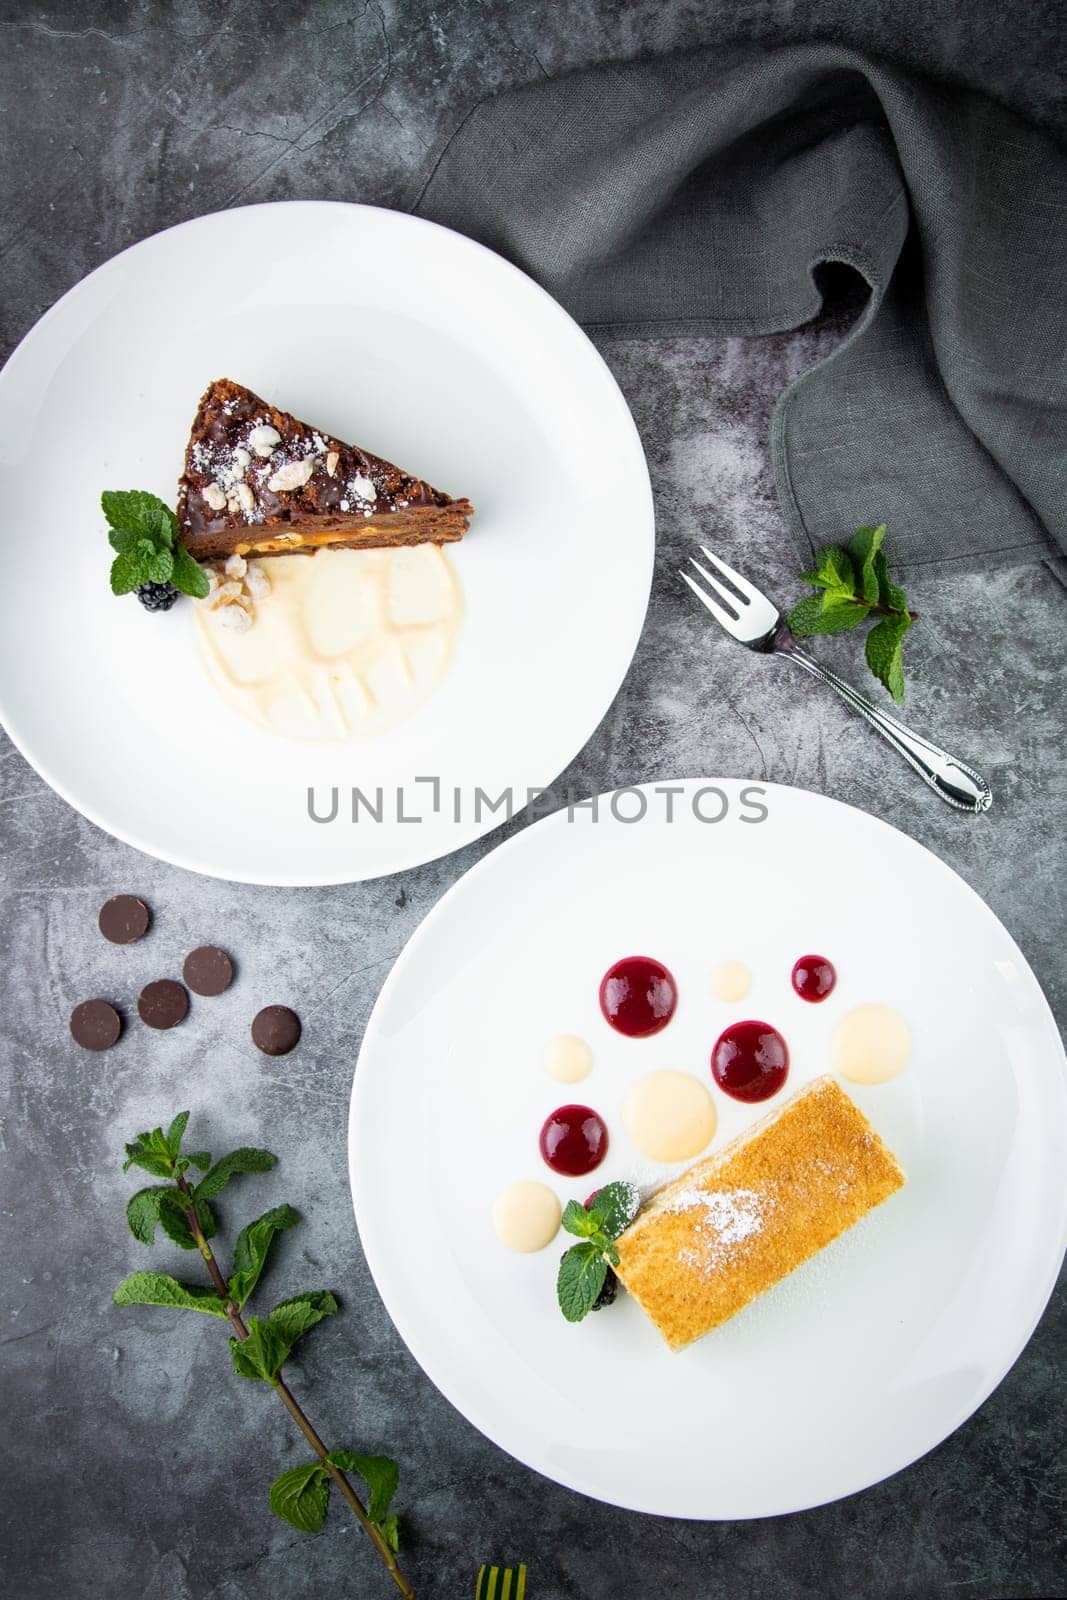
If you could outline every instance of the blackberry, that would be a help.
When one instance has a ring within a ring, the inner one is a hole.
[[[612,1268],[608,1267],[603,1286],[591,1309],[595,1312],[614,1303],[617,1294],[618,1282],[617,1276]]]
[[[160,612],[169,610],[177,598],[179,592],[171,582],[160,583],[148,582],[139,586],[135,591],[142,605],[150,612]]]

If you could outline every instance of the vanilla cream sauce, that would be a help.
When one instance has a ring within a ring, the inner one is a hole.
[[[713,994],[721,1001],[729,1003],[737,1003],[747,996],[751,987],[752,979],[750,970],[741,962],[734,960],[726,960],[718,964],[713,968],[710,981]]]
[[[547,1072],[558,1081],[566,1083],[575,1083],[587,1077],[593,1066],[592,1052],[587,1042],[579,1036],[562,1034],[553,1037],[545,1048],[544,1063]]]
[[[499,1239],[508,1248],[519,1253],[531,1253],[545,1248],[557,1234],[561,1220],[561,1205],[555,1193],[544,1184],[532,1181],[519,1181],[507,1187],[497,1195],[492,1207],[492,1222]]]
[[[863,1004],[848,1012],[838,1024],[831,1038],[831,1060],[835,1071],[848,1081],[859,1084],[879,1084],[893,1079],[903,1071],[911,1055],[912,1044],[910,1030],[904,1019],[887,1005]]]
[[[450,664],[464,613],[459,586],[446,555],[434,544],[391,549],[335,550],[272,557],[261,564],[271,589],[255,600],[252,626],[241,632],[228,629],[219,610],[200,602],[195,606],[203,658],[212,681],[226,704],[264,728],[287,737],[338,741],[372,739],[411,715],[437,688]]]
[[[623,1124],[630,1140],[640,1153],[651,1160],[669,1162],[687,1160],[700,1154],[713,1138],[717,1124],[717,1112],[710,1092],[696,1077],[681,1071],[663,1069],[649,1072],[635,1082],[628,1091],[623,1104]]]

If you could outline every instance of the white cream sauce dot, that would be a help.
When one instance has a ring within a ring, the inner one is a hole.
[[[668,1068],[650,1072],[635,1082],[628,1091],[623,1106],[623,1123],[628,1137],[641,1154],[655,1161],[674,1162],[693,1158],[702,1152],[714,1136],[718,1115],[710,1092],[695,1076]]]
[[[711,975],[711,988],[716,998],[727,1003],[735,1003],[744,999],[751,989],[752,979],[750,970],[740,962],[733,959],[718,963],[713,969]]]
[[[593,1059],[591,1048],[585,1040],[575,1035],[561,1034],[553,1037],[545,1048],[544,1063],[546,1070],[555,1080],[566,1083],[574,1083],[586,1078],[592,1069]]]
[[[837,1025],[831,1040],[831,1059],[835,1071],[848,1081],[859,1084],[879,1084],[893,1079],[903,1071],[911,1055],[912,1044],[910,1030],[904,1019],[887,1005],[865,1003],[848,1012]]]
[[[544,1184],[532,1181],[520,1181],[510,1185],[498,1194],[492,1205],[492,1223],[499,1239],[509,1249],[518,1253],[532,1253],[545,1248],[557,1234],[561,1220],[561,1205],[555,1193]]]

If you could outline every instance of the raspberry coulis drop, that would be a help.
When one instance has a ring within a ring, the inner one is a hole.
[[[677,988],[672,973],[661,963],[645,956],[630,956],[615,963],[602,978],[599,991],[600,1008],[607,1022],[619,1032],[630,1037],[646,1037],[659,1031],[667,1025],[674,1013],[677,1001]]]
[[[798,959],[793,967],[791,977],[792,986],[799,997],[811,1003],[818,1003],[830,994],[836,983],[836,972],[832,963],[824,957],[810,953]]]
[[[711,1070],[715,1081],[725,1093],[742,1102],[751,1103],[769,1099],[785,1084],[789,1066],[789,1051],[783,1036],[769,1024],[755,1020],[745,1020],[730,1025],[720,1035],[711,1052]]]
[[[543,1159],[552,1170],[564,1176],[581,1176],[595,1169],[607,1154],[608,1134],[604,1120],[590,1106],[571,1104],[557,1108],[544,1122],[538,1139]]]

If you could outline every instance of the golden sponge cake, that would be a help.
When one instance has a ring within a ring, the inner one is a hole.
[[[719,1153],[699,1162],[659,1191],[618,1241],[617,1275],[674,1350],[682,1348],[732,1316],[828,1244],[902,1186],[906,1179],[895,1158],[836,1080],[825,1076],[806,1085],[769,1117],[760,1121]]]

